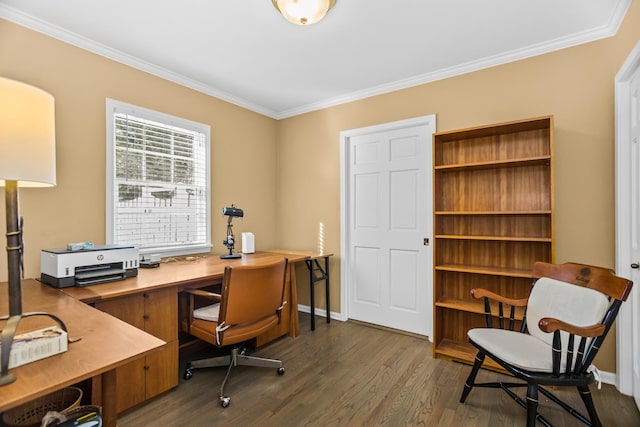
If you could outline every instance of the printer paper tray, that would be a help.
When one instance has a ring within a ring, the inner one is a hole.
[[[75,278],[75,285],[79,287],[121,280],[126,279],[126,273],[125,269],[111,268],[109,269],[104,269],[90,270],[76,273]]]

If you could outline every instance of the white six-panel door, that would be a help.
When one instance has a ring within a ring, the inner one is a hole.
[[[432,220],[431,197],[431,136],[435,129],[435,116],[355,130],[343,133],[343,157],[345,170],[343,188],[348,195],[345,199],[343,239],[348,242],[343,253],[343,281],[343,287],[347,287],[348,318],[428,336],[432,335],[432,254],[430,245]]]
[[[640,406],[640,338],[637,334],[640,334],[640,293],[637,287],[640,282],[640,269],[635,266],[640,264],[640,69],[637,69],[630,86],[632,106],[631,126],[630,130],[633,155],[632,160],[633,181],[632,185],[633,191],[632,197],[633,203],[632,248],[632,263],[634,266],[631,278],[633,279],[636,289],[630,296],[626,304],[631,304],[631,317],[632,327],[635,332],[632,337],[632,350],[634,355],[632,372],[633,378],[633,393],[639,408]]]
[[[634,287],[627,301],[622,307],[617,320],[617,361],[616,384],[620,391],[634,396],[638,408],[640,408],[640,43],[639,41],[616,76],[616,273],[634,281]]]

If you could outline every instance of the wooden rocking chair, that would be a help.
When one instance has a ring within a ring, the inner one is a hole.
[[[503,297],[483,289],[475,289],[471,291],[474,298],[484,298],[487,327],[468,330],[469,342],[479,349],[470,374],[467,379],[460,400],[463,404],[473,387],[501,388],[520,405],[527,409],[527,427],[534,427],[537,420],[546,426],[552,426],[538,411],[538,391],[586,424],[592,426],[601,426],[589,388],[597,373],[592,363],[616,317],[622,302],[626,300],[632,288],[632,282],[614,275],[610,270],[575,263],[553,264],[538,262],[533,267],[532,276],[536,279],[529,298],[517,300]],[[476,376],[486,356],[495,361],[512,375],[525,382],[475,383]],[[542,386],[576,386],[588,412],[588,419]],[[515,319],[515,307],[525,307],[525,314],[520,331],[514,331]],[[527,386],[526,402],[510,389]],[[497,316],[491,310],[491,299],[498,307],[499,312]],[[494,317],[498,318],[499,328],[493,328]],[[505,306],[509,307],[509,318],[504,318]]]

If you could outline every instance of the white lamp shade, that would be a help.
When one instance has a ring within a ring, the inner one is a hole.
[[[274,5],[289,22],[299,25],[311,25],[321,20],[331,8],[335,2],[335,0],[272,0]]]
[[[0,186],[5,186],[5,180],[17,181],[20,187],[41,187],[52,186],[56,184],[55,134],[55,116],[54,99],[52,95],[38,88],[13,80],[0,77]]]

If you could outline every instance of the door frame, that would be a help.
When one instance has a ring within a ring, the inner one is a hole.
[[[340,263],[341,297],[340,320],[345,321],[349,319],[349,291],[350,287],[349,274],[351,262],[350,257],[350,244],[351,240],[349,222],[350,214],[349,210],[350,184],[349,180],[350,172],[350,141],[352,137],[393,130],[401,128],[422,126],[431,127],[436,131],[436,115],[432,114],[414,118],[374,125],[340,132],[340,238],[341,258]],[[431,138],[428,149],[433,151]],[[431,340],[434,333],[430,332],[429,339]],[[429,212],[430,218],[434,217],[433,212]],[[433,300],[428,306],[433,308]],[[433,240],[432,236],[428,236],[431,242]],[[432,292],[428,297],[433,298]]]
[[[629,90],[631,78],[640,67],[640,42],[638,42],[616,75],[615,80],[615,116],[616,200],[616,271],[620,276],[628,277],[632,275],[629,249],[631,245],[631,207],[630,198],[632,173],[631,166],[631,148],[629,134],[631,118]],[[640,400],[640,390],[633,390],[633,362],[640,354],[633,354],[634,350],[633,340],[638,338],[640,331],[633,323],[634,310],[637,317],[639,308],[630,303],[622,304],[617,321],[616,337],[617,343],[617,355],[616,386],[620,392],[629,395],[634,395],[637,405]],[[640,284],[636,283],[630,299],[639,292],[637,288]]]

